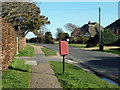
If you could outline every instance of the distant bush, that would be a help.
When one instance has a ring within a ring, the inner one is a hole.
[[[76,40],[74,40],[74,37],[70,37],[69,39],[69,43],[85,43],[91,38],[87,37],[83,37],[85,38],[81,37],[76,37]]]
[[[101,37],[102,35],[101,40],[102,44],[107,45],[111,45],[117,41],[118,40],[118,36],[114,34],[113,33],[111,30],[107,29],[103,32],[102,31]]]
[[[83,43],[83,44],[87,42],[90,38],[88,37],[77,37],[77,43]]]
[[[34,43],[32,42],[37,43],[45,43],[45,39],[43,38],[38,37],[36,38],[32,38],[28,41],[30,42]]]
[[[54,43],[53,38],[51,32],[46,32],[45,35],[45,43]]]
[[[86,47],[92,47],[97,46],[97,45],[99,42],[99,34],[98,32],[95,36],[95,37],[92,38],[92,36],[86,43]]]

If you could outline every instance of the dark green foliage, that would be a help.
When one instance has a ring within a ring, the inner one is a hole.
[[[36,38],[32,38],[28,41],[30,42],[37,43],[44,43],[45,42],[45,38],[43,37],[38,37]]]
[[[120,46],[120,36],[119,39],[114,43],[112,44],[115,46]]]
[[[58,40],[62,40],[67,41],[65,40],[69,39],[69,34],[67,33],[58,33],[58,37],[57,38]]]
[[[97,33],[94,38],[90,38],[87,42],[86,47],[92,47],[96,46],[99,42],[99,33]]]
[[[35,35],[37,35],[37,29],[38,31],[41,27],[42,26],[46,24],[50,24],[50,21],[47,20],[49,19],[44,16],[41,16],[40,13],[40,8],[38,7],[37,6],[35,3],[27,2],[3,2],[2,5],[2,18],[4,18],[10,23],[11,23],[17,32],[18,36],[23,36],[23,37],[30,31],[34,32]]]
[[[51,61],[49,62],[51,66],[55,73],[55,74],[60,82],[63,88],[74,88],[72,89],[77,88],[86,88],[90,89],[91,87],[91,89],[96,88],[117,88],[119,87],[115,85],[106,81],[101,79],[95,75],[87,72],[78,67],[75,66],[71,64],[65,63],[65,74],[63,74],[62,67],[63,67],[63,63],[61,62]]]
[[[25,65],[24,62],[26,61],[18,59],[14,59],[9,68],[10,69],[8,69],[2,73],[4,74],[2,77],[2,87],[5,88],[30,88],[30,74],[31,66],[29,65]]]
[[[105,29],[103,33],[102,31],[102,37],[101,38],[102,44],[107,45],[108,45],[112,44],[118,40],[118,39],[117,35],[113,34],[113,32],[111,30],[107,29],[106,30]]]
[[[117,41],[118,40],[118,36],[114,34],[113,33],[111,30],[107,29],[102,32],[101,33],[101,44],[107,45],[111,45]],[[86,47],[92,47],[96,46],[99,42],[99,31],[95,36],[94,38],[90,38],[87,43]]]
[[[69,37],[69,43],[73,43],[74,38],[73,37]]]
[[[68,33],[64,33],[64,40],[70,39],[69,38],[69,34]]]
[[[57,32],[56,37],[57,35],[57,40],[62,40],[67,41],[65,40],[69,39],[69,34],[68,33],[64,33],[62,29],[63,28],[57,28]]]
[[[53,38],[51,32],[46,32],[45,35],[45,43],[53,43]]]

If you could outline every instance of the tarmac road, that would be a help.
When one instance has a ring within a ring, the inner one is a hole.
[[[113,54],[106,53],[102,52],[87,50],[79,48],[73,47],[69,47],[69,53],[68,57],[72,58],[73,60],[77,62],[82,63],[88,67],[89,68],[108,77],[113,78],[111,79],[118,81],[116,82],[120,82],[120,56]],[[41,44],[39,45],[44,46],[53,50],[57,52],[59,52],[59,45],[49,44]]]

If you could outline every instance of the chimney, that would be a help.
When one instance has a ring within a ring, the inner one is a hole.
[[[92,22],[90,21],[87,23],[90,24]]]

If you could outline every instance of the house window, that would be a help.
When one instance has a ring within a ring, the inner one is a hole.
[[[115,29],[113,27],[112,30],[113,34],[115,31]]]
[[[117,29],[117,35],[119,33],[119,29]]]

